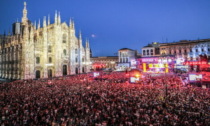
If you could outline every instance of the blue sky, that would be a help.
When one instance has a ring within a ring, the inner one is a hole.
[[[77,37],[80,29],[82,31],[83,39],[84,41],[87,37],[90,41],[90,45],[94,56],[113,56],[120,48],[130,48],[140,51],[141,48],[149,43],[156,41],[157,42],[170,42],[182,40],[190,40],[210,38],[210,0],[26,0],[27,3],[28,17],[32,22],[37,21],[50,14],[51,19],[51,23],[53,23],[55,10],[60,11],[62,20],[68,23],[70,18],[74,18],[77,35]],[[23,4],[24,0],[0,0],[0,33],[3,34],[5,29],[8,32],[12,27],[12,23],[18,19],[20,22],[22,15]]]

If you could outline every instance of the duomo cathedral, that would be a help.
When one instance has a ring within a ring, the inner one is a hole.
[[[83,46],[81,31],[78,38],[75,33],[74,21],[70,20],[68,25],[65,21],[62,24],[61,20],[60,13],[55,12],[54,23],[52,24],[50,23],[50,19],[48,16],[48,20],[44,17],[41,28],[40,20],[36,26],[36,23],[32,23],[27,17],[27,13],[26,2],[24,2],[24,6],[22,20],[21,22],[14,22],[13,27],[12,35],[0,35],[0,78],[15,79],[26,79],[43,78],[56,77],[74,74],[89,72],[90,68],[90,50],[89,41],[85,41],[85,46]]]

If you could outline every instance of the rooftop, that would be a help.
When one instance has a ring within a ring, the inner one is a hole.
[[[124,50],[129,50],[134,51],[134,50],[127,48],[123,48],[119,49],[119,51]]]

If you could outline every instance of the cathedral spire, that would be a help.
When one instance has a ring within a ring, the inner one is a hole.
[[[40,18],[38,24],[38,30],[40,27]]]
[[[48,25],[50,25],[50,15],[48,15]]]
[[[79,35],[79,46],[82,47],[82,34],[80,30]]]
[[[44,16],[43,21],[43,27],[46,27],[46,16]]]
[[[34,23],[34,28],[36,31],[36,20]]]
[[[79,40],[82,40],[82,34],[80,30],[79,35]]]
[[[23,12],[22,23],[26,24],[28,19],[27,16],[27,12],[26,5],[27,5],[25,1],[24,3],[24,7]]]
[[[57,24],[58,17],[57,14],[57,9],[55,12],[55,20],[54,18],[55,24]]]
[[[61,19],[60,12],[58,14],[58,24],[62,23],[61,22]]]
[[[34,29],[35,28],[31,27],[30,34],[30,39],[32,40],[33,39]]]
[[[71,29],[72,21],[70,17],[69,24],[69,25]]]
[[[90,48],[89,43],[89,38],[87,44],[88,44],[88,48]]]
[[[86,49],[90,48],[89,47],[88,39],[86,39]]]
[[[74,21],[72,21],[72,27],[74,30],[75,26]]]
[[[74,29],[74,22],[70,17],[70,23],[69,24],[71,29]]]

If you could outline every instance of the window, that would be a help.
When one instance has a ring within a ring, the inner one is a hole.
[[[120,58],[120,62],[123,62],[122,58]]]
[[[196,52],[198,52],[198,49],[196,49]]]
[[[48,46],[48,52],[51,53],[52,51],[52,47],[50,46]]]
[[[63,34],[63,43],[66,43],[66,38],[67,40],[66,34]]]
[[[64,49],[63,52],[66,57],[66,49]]]
[[[49,63],[52,63],[52,59],[53,58],[49,57]]]
[[[75,54],[79,53],[78,52],[76,48],[75,50]]]
[[[76,64],[78,62],[78,58],[76,56],[75,60]]]
[[[202,47],[202,52],[204,52],[204,49]]]
[[[143,51],[143,55],[146,55],[146,51],[144,49]]]
[[[82,68],[82,72],[84,73],[85,72],[85,68],[83,66]]]
[[[40,62],[40,57],[36,57],[36,64],[39,64]]]
[[[84,56],[82,59],[82,62],[84,62]]]

